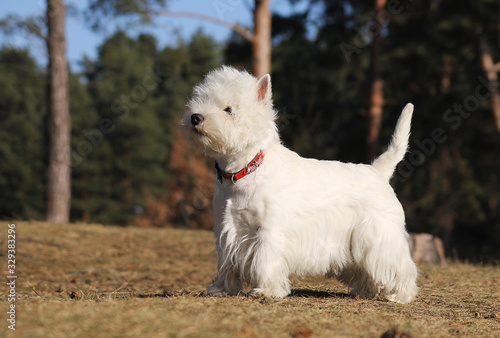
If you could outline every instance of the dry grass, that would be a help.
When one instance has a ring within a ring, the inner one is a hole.
[[[307,337],[311,336],[378,337],[393,328],[392,335],[407,334],[416,337],[459,336],[498,336],[500,329],[500,267],[453,264],[443,268],[429,265],[420,266],[423,273],[420,279],[422,290],[416,301],[408,305],[393,304],[382,300],[361,300],[348,296],[346,288],[335,281],[319,277],[293,277],[293,295],[281,300],[254,298],[244,296],[221,298],[206,296],[205,289],[215,276],[215,255],[210,255],[214,243],[211,232],[186,230],[125,228],[78,224],[61,226],[32,222],[17,222],[17,268],[18,272],[16,337],[195,337],[199,336],[216,337],[248,336],[253,337]],[[6,266],[6,243],[7,225],[2,227],[2,264]],[[6,309],[6,290],[4,286],[0,298]],[[5,326],[0,332],[9,331],[5,318],[0,322]]]

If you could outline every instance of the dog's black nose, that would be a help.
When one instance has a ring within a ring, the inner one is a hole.
[[[204,121],[204,119],[203,115],[199,114],[192,114],[191,117],[191,122],[193,126],[196,126],[200,124]]]

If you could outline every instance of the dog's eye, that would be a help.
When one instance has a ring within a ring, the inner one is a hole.
[[[224,111],[229,114],[232,114],[232,108],[229,106],[225,108]]]

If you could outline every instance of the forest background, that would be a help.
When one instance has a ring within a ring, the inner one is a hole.
[[[500,258],[500,130],[497,112],[500,107],[496,60],[500,61],[500,4],[496,1],[388,1],[382,12],[374,12],[374,1],[342,1],[312,0],[289,15],[272,14],[272,57],[271,72],[275,108],[279,111],[279,129],[284,144],[304,157],[370,163],[370,110],[373,104],[371,93],[376,74],[383,94],[381,127],[376,148],[377,153],[384,151],[402,107],[409,101],[415,105],[410,152],[398,168],[392,183],[405,209],[408,229],[412,232],[428,232],[443,238],[449,257],[484,262],[497,262]],[[176,35],[174,44],[160,46],[158,38],[144,29],[144,15],[138,11],[139,20],[127,12],[129,20],[103,39],[95,58],[83,57],[77,69],[69,68],[71,131],[71,221],[151,227],[213,228],[210,200],[213,189],[213,162],[190,149],[179,129],[179,121],[193,87],[209,71],[223,64],[253,71],[252,43],[235,31],[227,41],[220,43],[200,30],[188,39]],[[47,213],[47,168],[49,159],[48,104],[48,69],[37,62],[32,50],[4,44],[0,50],[0,217],[9,220],[44,220]],[[14,18],[0,12],[4,35],[18,33]],[[98,30],[107,17],[96,14],[88,19],[89,27]],[[379,71],[373,69],[373,50],[377,42]],[[101,5],[114,2],[94,0],[90,4]],[[169,2],[157,1],[157,5],[168,9]],[[103,6],[99,13],[107,13]]]

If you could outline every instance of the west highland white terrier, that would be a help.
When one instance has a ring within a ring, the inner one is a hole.
[[[400,117],[388,149],[370,165],[324,161],[303,158],[281,144],[275,121],[277,114],[273,108],[270,75],[265,75],[260,80],[247,73],[225,66],[208,74],[203,82],[195,87],[182,123],[188,138],[195,147],[216,160],[215,191],[213,201],[218,272],[213,285],[208,288],[208,293],[215,295],[237,295],[246,281],[253,289],[252,294],[281,298],[291,293],[289,275],[311,275],[324,274],[335,277],[349,287],[352,294],[372,299],[381,292],[388,300],[399,303],[410,303],[417,294],[417,269],[410,255],[403,209],[388,181],[407,151],[413,105],[407,104]]]

